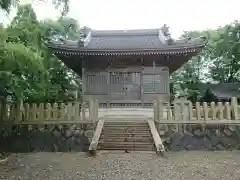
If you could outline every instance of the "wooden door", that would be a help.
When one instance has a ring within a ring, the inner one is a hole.
[[[140,100],[141,98],[141,73],[139,72],[126,72],[125,75],[125,99],[128,100]]]
[[[109,72],[109,85],[110,89],[109,91],[110,101],[115,100],[123,100],[125,96],[125,88],[124,81],[125,83],[124,78],[125,80],[124,72]]]
[[[109,72],[109,76],[110,82],[109,80],[110,86],[110,100],[123,100],[121,101],[128,100],[128,101],[135,100],[141,100],[141,90],[140,86],[141,82],[141,74],[140,72],[124,71],[119,71],[117,72]]]

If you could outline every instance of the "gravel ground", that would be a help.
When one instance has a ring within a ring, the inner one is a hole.
[[[240,152],[236,151],[232,152],[223,151],[219,152],[200,151],[182,152],[166,153],[167,158],[159,157],[153,153],[141,152],[133,152],[129,153],[117,152],[100,152],[97,157],[88,157],[82,153],[43,153],[19,154],[11,155],[6,163],[0,163],[0,179],[5,180],[22,180],[56,180],[60,179],[65,180],[106,180],[151,180],[184,180],[188,179],[201,180],[240,180]]]

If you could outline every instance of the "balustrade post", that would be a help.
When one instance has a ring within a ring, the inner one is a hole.
[[[89,118],[92,122],[93,121],[94,115],[94,104],[93,100],[90,100],[89,103],[89,109],[88,107],[89,111]]]
[[[98,100],[96,100],[95,103],[95,115],[94,119],[97,120],[98,120],[98,113],[99,109]]]
[[[163,101],[158,99],[158,121],[160,122],[161,119],[163,119],[163,110],[164,106]]]
[[[153,113],[154,117],[154,121],[157,121],[158,119],[158,103],[155,99],[153,102],[153,109],[154,113],[153,111],[154,115]]]
[[[82,120],[86,120],[86,102],[82,102],[81,109]]]
[[[238,120],[239,119],[238,114],[238,105],[237,98],[236,97],[232,97],[231,99],[231,103],[233,114],[233,120]]]

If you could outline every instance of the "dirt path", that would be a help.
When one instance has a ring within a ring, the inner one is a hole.
[[[140,152],[138,153],[134,152],[128,153],[119,152],[113,153],[105,152],[101,152],[97,157],[91,158],[82,153],[37,153],[12,155],[7,163],[0,163],[0,179],[10,180],[34,180],[78,180],[82,179],[101,180],[150,180],[150,179],[157,180],[184,180],[188,179],[201,180],[240,180],[240,152],[218,152],[196,151],[191,152],[176,152],[167,154],[168,158],[166,159],[157,156],[153,153]]]

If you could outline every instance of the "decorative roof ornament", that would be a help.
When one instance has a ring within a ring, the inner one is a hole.
[[[84,26],[81,31],[80,38],[79,37],[78,43],[79,47],[85,46],[89,45],[88,44],[91,40],[91,35],[92,37],[91,32],[91,28]]]
[[[84,26],[82,29],[83,37],[85,37],[85,39],[88,35],[90,31],[91,33],[91,28]]]
[[[169,28],[165,23],[162,28],[161,26],[161,29],[163,33],[164,36],[167,37],[171,36],[169,30]]]
[[[164,37],[165,41],[168,45],[171,45],[174,41],[171,37],[171,35],[169,31],[169,28],[165,23],[160,29]]]

